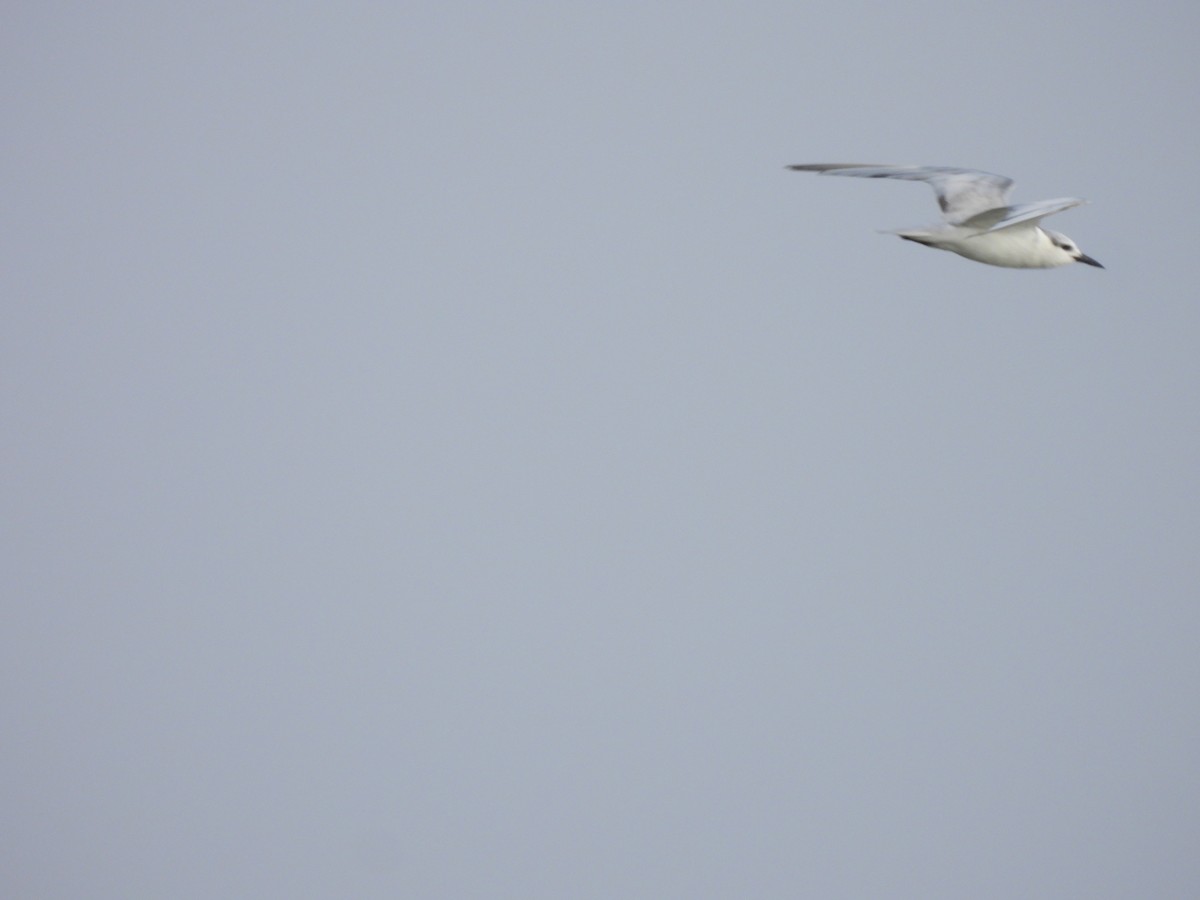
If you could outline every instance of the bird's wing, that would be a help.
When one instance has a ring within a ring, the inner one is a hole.
[[[872,178],[888,178],[928,182],[933,189],[945,219],[952,224],[958,225],[988,210],[1007,206],[1013,181],[1007,177],[971,169],[946,167],[844,164],[805,164],[788,166],[793,170],[818,172],[823,174]]]
[[[995,209],[978,214],[962,224],[983,229],[980,233],[984,234],[1024,224],[1034,225],[1044,217],[1084,204],[1088,201],[1078,198],[1057,198]]]

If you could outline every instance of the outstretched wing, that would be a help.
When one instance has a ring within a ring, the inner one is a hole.
[[[980,233],[984,234],[1024,224],[1036,225],[1042,218],[1086,203],[1088,201],[1078,198],[1059,198],[1050,200],[1039,201],[986,211],[972,218],[964,224],[983,229]]]
[[[873,178],[887,178],[927,182],[933,188],[945,219],[952,224],[959,225],[981,213],[1001,207],[1006,207],[1013,183],[1012,178],[967,168],[852,164],[837,164],[804,164],[787,166],[792,170],[809,171],[832,175]]]

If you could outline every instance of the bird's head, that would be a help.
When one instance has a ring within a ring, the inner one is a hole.
[[[1083,253],[1071,238],[1059,232],[1043,229],[1055,247],[1067,254],[1072,261],[1079,262],[1099,268],[1105,268],[1098,261]]]

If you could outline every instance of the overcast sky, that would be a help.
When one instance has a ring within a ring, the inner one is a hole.
[[[113,898],[1192,898],[1200,893],[1200,320],[1195,181],[1200,14],[1195,3],[819,3],[8,3],[0,43],[4,121],[0,257],[4,480],[0,871],[12,898]],[[939,218],[926,185],[787,173],[785,164],[842,160],[971,166],[1015,177],[1015,201],[1077,195],[1093,202],[1050,219],[1107,269],[1000,270],[878,233]]]

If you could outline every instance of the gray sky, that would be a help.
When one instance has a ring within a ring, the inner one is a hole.
[[[1194,180],[1200,15],[1194,5],[839,3],[9,4],[0,55],[4,111],[2,235],[5,556],[1,868],[14,898],[205,898],[1195,897],[1200,886],[1199,338]],[[1014,176],[1017,201],[1076,195],[1094,201],[1051,220],[1106,266],[1022,272],[988,267],[876,233],[938,219],[926,186],[785,173],[784,164],[835,160],[967,165]]]

